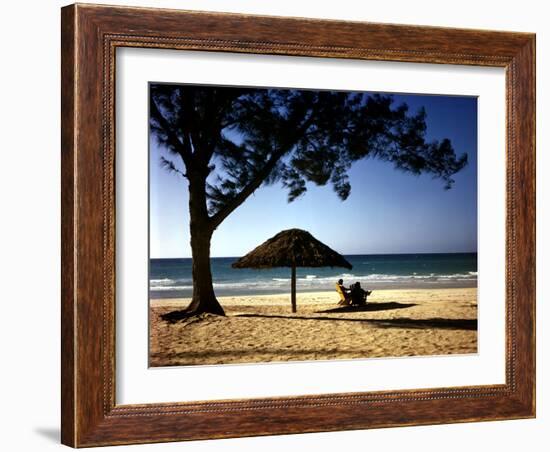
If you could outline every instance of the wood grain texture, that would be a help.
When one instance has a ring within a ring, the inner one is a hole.
[[[535,405],[535,38],[533,34],[237,15],[78,4],[62,9],[62,443],[75,447],[338,430],[534,417]],[[506,307],[506,384],[502,385],[202,402],[119,406],[115,402],[115,206],[114,73],[116,48],[124,46],[379,60],[506,67],[507,128]]]
[[[62,94],[61,102],[62,118],[61,151],[61,219],[62,235],[61,246],[62,266],[61,299],[62,304],[61,315],[61,388],[62,392],[61,407],[63,418],[61,433],[61,439],[64,444],[75,444],[74,434],[76,388],[74,382],[75,371],[74,354],[75,337],[74,306],[74,252],[75,248],[74,231],[75,220],[74,213],[74,166],[75,110],[74,69],[75,65],[74,52],[75,46],[74,9],[63,9],[61,37],[62,45],[61,60],[62,82],[61,90]]]

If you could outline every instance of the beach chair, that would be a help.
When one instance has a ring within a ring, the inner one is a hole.
[[[337,282],[336,286],[336,290],[340,298],[338,305],[346,306],[350,305],[351,299],[342,289],[340,285]]]

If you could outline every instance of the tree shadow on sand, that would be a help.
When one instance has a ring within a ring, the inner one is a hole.
[[[183,360],[183,362],[198,359],[204,359],[205,357],[214,358],[239,357],[243,358],[256,357],[263,354],[264,358],[268,356],[284,361],[288,359],[280,359],[280,355],[299,357],[315,357],[315,355],[324,355],[328,354],[339,355],[347,353],[357,354],[360,353],[356,350],[337,348],[294,349],[285,347],[256,347],[248,349],[229,349],[227,350],[215,349],[196,351],[189,351],[170,353],[166,353],[151,355],[151,359]]]
[[[232,317],[260,318],[271,319],[285,319],[338,322],[358,322],[366,324],[370,324],[379,328],[427,329],[440,329],[463,330],[477,330],[477,319],[450,319],[440,318],[418,319],[404,318],[382,319],[346,318],[338,317],[302,316],[267,314],[237,314]]]
[[[317,311],[317,313],[350,313],[359,312],[380,311],[385,310],[400,309],[412,307],[417,305],[414,303],[408,303],[388,302],[383,303],[372,303],[361,306],[343,306],[326,310],[321,311]]]
[[[420,319],[398,318],[393,319],[371,319],[367,322],[374,324],[379,328],[394,328],[417,329],[440,329],[463,330],[477,330],[477,319],[454,319],[438,318]]]
[[[349,313],[401,309],[416,306],[416,304],[412,303],[384,302],[386,303],[372,303],[362,306],[343,306],[315,312],[316,314],[325,313]],[[178,310],[159,315],[161,319],[170,323],[182,322],[189,324],[204,320],[204,318],[213,318],[213,314],[204,313],[199,315],[191,313],[185,310]],[[256,314],[241,314],[236,317],[254,317]],[[281,316],[281,318],[295,318],[290,316]],[[270,315],[270,317],[276,317],[276,315]],[[305,317],[295,317],[298,318],[307,318]]]

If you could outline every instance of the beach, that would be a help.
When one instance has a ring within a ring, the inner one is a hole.
[[[338,296],[334,290],[298,293],[296,314],[291,312],[289,294],[219,296],[218,300],[225,309],[226,317],[206,314],[173,323],[163,320],[160,315],[185,308],[189,303],[189,298],[150,299],[150,366],[172,366],[345,359],[458,354],[477,353],[477,288],[396,289],[374,290],[365,307],[338,307]]]

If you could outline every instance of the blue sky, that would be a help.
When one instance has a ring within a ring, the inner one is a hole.
[[[357,162],[349,172],[352,190],[346,202],[339,199],[330,185],[319,187],[309,183],[307,193],[292,203],[287,203],[287,192],[279,185],[262,187],[224,221],[213,234],[211,253],[212,257],[241,256],[281,230],[295,227],[308,230],[318,239],[343,254],[430,253],[443,252],[475,252],[477,248],[477,99],[472,97],[414,95],[395,94],[396,103],[407,102],[412,113],[424,105],[427,113],[427,140],[450,138],[457,154],[467,153],[469,161],[467,166],[453,178],[457,181],[450,190],[443,190],[443,182],[426,175],[417,176],[395,170],[391,164],[370,159]],[[170,156],[151,139],[150,148],[150,252],[151,258],[190,257],[188,200],[186,180],[177,174],[169,173],[160,166],[160,155]]]

